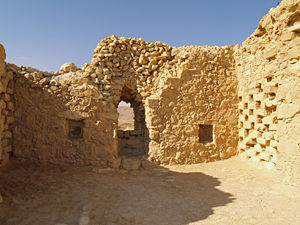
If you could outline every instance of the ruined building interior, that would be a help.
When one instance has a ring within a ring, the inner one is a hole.
[[[254,33],[240,45],[219,46],[196,46],[172,47],[161,42],[150,43],[141,39],[110,36],[101,41],[95,49],[91,63],[87,63],[80,69],[72,63],[66,63],[60,68],[60,72],[51,73],[28,67],[15,65],[6,61],[5,46],[0,45],[0,141],[0,161],[2,168],[13,159],[59,165],[66,164],[95,166],[107,168],[139,169],[153,164],[158,165],[194,164],[222,160],[238,155],[244,160],[249,160],[254,164],[279,174],[291,184],[300,185],[300,1],[285,0],[263,17]],[[130,103],[134,111],[134,130],[118,130],[118,116],[117,107],[121,100]]]
[[[299,70],[300,22],[299,5],[297,1],[284,1],[276,8],[272,8],[268,14],[263,17],[254,33],[240,46],[202,46],[172,47],[160,42],[150,43],[140,39],[111,36],[101,41],[96,48],[90,64],[85,64],[81,70],[72,63],[67,63],[62,66],[60,72],[50,73],[5,62],[5,50],[1,44],[1,111],[0,130],[1,140],[0,157],[2,166],[14,157],[25,160],[36,160],[40,162],[67,163],[82,165],[95,165],[118,168],[122,167],[122,160],[127,157],[141,157],[151,162],[162,165],[173,164],[190,164],[222,160],[238,154],[265,167],[277,169],[298,183],[300,153],[299,149],[300,133],[299,125],[300,89]],[[134,131],[118,131],[118,117],[117,106],[121,100],[131,103],[134,110]]]

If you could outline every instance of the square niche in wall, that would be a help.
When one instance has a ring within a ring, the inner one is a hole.
[[[82,120],[69,120],[68,118],[67,122],[68,126],[68,135],[69,139],[74,140],[83,138],[83,133],[84,121]]]
[[[199,127],[199,142],[201,143],[205,143],[203,144],[213,142],[213,127],[212,125],[208,125],[200,124]]]

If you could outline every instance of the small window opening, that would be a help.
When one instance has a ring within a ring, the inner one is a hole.
[[[121,101],[118,106],[118,108],[117,110],[119,114],[118,123],[118,129],[121,130],[125,131],[126,130],[134,130],[134,113],[133,108],[132,108],[130,103],[127,103],[123,101]]]
[[[213,127],[212,125],[208,125],[200,124],[199,129],[199,142],[202,143],[206,143],[213,142]]]
[[[75,140],[73,139],[79,139],[83,138],[83,133],[84,121],[82,120],[68,120],[68,126],[69,124],[68,131],[68,135],[69,139]]]

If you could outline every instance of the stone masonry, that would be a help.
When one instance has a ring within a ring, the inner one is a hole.
[[[300,132],[300,62],[300,9],[299,0],[283,0],[277,8],[272,8],[268,14],[263,17],[254,33],[240,46],[204,46],[172,47],[161,42],[150,43],[141,39],[110,36],[101,41],[97,46],[90,64],[85,64],[81,69],[70,63],[63,64],[59,72],[52,73],[4,62],[5,58],[4,48],[0,44],[0,73],[1,81],[0,110],[1,114],[0,123],[0,159],[3,166],[10,156],[25,160],[34,160],[59,164],[66,163],[120,168],[123,157],[142,157],[156,164],[191,164],[225,159],[238,154],[260,165],[278,169],[289,182],[300,183]],[[118,115],[117,108],[120,101],[129,102],[134,109],[135,125],[133,131],[118,131]]]

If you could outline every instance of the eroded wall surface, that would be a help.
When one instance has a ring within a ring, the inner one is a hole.
[[[171,70],[165,71],[167,79],[161,80],[159,91],[148,99],[146,110],[146,120],[150,133],[150,157],[164,164],[174,163],[179,164],[186,164],[206,162],[229,158],[237,153],[236,149],[238,140],[237,137],[238,132],[237,127],[237,81],[234,73],[233,46],[226,46],[224,47],[184,47],[172,50],[172,55],[177,59],[184,59],[184,62],[176,65]]]
[[[96,164],[104,167],[111,166],[117,154],[113,147],[113,128],[110,121],[114,119],[112,115],[106,114],[97,103],[101,95],[96,85],[90,82],[90,80],[80,73],[72,72],[66,76],[63,75],[59,76],[27,67],[18,67],[14,65],[8,65],[9,70],[14,73],[15,91],[15,120],[13,128],[14,138],[14,155],[20,159],[33,160],[37,160],[41,162],[85,164]]]
[[[1,140],[0,147],[0,165],[6,164],[12,151],[12,138],[11,125],[14,119],[13,116],[14,105],[13,102],[13,84],[12,79],[13,77],[11,72],[6,70],[6,65],[4,61],[6,57],[5,48],[0,44],[0,142]]]
[[[295,183],[299,183],[300,165],[300,61],[300,5],[298,0],[291,1],[282,1],[277,8],[272,8],[268,14],[262,18],[255,32],[243,43],[241,47],[236,47],[235,58],[237,63],[236,72],[238,80],[239,110],[239,151],[247,158],[258,163],[271,168],[275,167],[286,175],[287,179]]]

